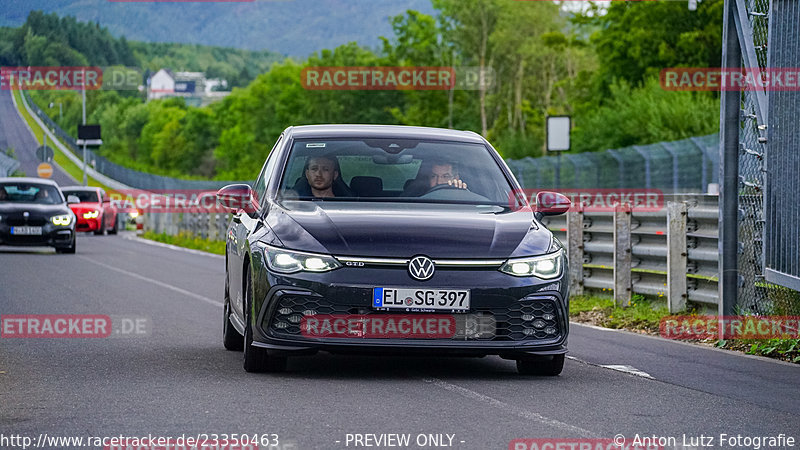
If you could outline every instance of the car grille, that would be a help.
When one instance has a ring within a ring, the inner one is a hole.
[[[507,297],[497,297],[497,302],[507,306],[487,307],[473,307],[469,313],[452,314],[456,321],[456,334],[449,340],[494,341],[552,341],[561,337],[563,331],[560,325],[560,313],[555,296],[537,295],[518,299]],[[279,297],[270,317],[264,318],[270,334],[279,337],[302,337],[301,326],[303,318],[315,315],[365,315],[394,314],[411,315],[428,313],[416,313],[375,311],[363,304],[357,305],[338,304],[326,301],[324,297],[311,295],[285,294]],[[492,327],[489,332],[487,326]]]
[[[10,226],[44,226],[47,222],[47,218],[28,218],[27,220],[23,218],[9,218],[6,223]]]

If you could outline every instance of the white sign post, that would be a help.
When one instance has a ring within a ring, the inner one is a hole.
[[[561,164],[560,157],[562,152],[570,150],[570,140],[571,116],[547,116],[547,152],[556,152],[557,158],[556,164],[555,185],[556,190],[560,187],[560,169]]]

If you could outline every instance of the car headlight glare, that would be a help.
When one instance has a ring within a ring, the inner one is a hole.
[[[71,215],[67,214],[62,214],[64,215],[59,215],[51,217],[51,221],[54,225],[59,226],[67,226],[71,224],[72,219]]]
[[[92,210],[94,211],[85,212],[82,216],[86,219],[93,219],[98,217],[100,213],[98,210]]]
[[[282,273],[293,273],[302,271],[313,272],[327,272],[341,267],[341,265],[336,259],[331,256],[292,251],[268,246],[264,246],[264,252],[268,266],[271,270]]]
[[[561,273],[561,269],[563,258],[563,252],[560,250],[554,253],[533,257],[509,259],[501,266],[500,271],[514,276],[527,277],[532,276],[544,279],[552,279],[558,277]]]

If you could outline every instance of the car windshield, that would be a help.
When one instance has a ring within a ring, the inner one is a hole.
[[[63,190],[64,196],[70,196],[70,195],[78,197],[81,203],[88,202],[98,202],[98,196],[96,191],[76,190]]]
[[[511,185],[485,145],[474,143],[388,139],[342,140],[319,139],[295,141],[282,178],[280,193],[282,199],[411,202],[480,204],[508,205]]]
[[[63,198],[57,187],[51,185],[47,185],[30,183],[5,183],[0,185],[0,203],[24,203],[47,204],[56,204],[63,203]]]

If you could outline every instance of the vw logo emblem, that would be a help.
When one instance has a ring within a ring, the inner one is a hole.
[[[30,213],[26,211],[24,212],[23,213],[23,217],[26,219],[28,219],[30,214],[28,214]]]
[[[433,275],[435,270],[433,262],[431,259],[425,256],[418,256],[411,259],[408,266],[408,271],[411,277],[418,280],[423,281],[430,279]]]

